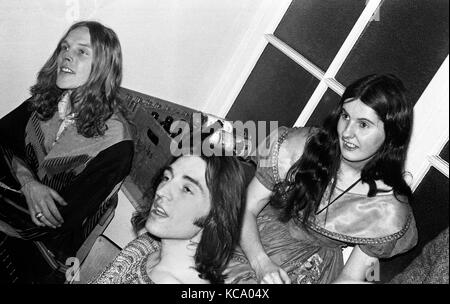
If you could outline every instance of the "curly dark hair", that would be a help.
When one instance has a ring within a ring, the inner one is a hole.
[[[212,283],[223,283],[225,278],[223,273],[236,245],[238,244],[240,235],[240,230],[245,202],[245,192],[246,186],[244,168],[236,157],[226,156],[211,156],[199,155],[206,163],[205,180],[210,193],[211,201],[211,209],[208,215],[196,220],[194,224],[203,228],[201,239],[197,247],[195,257],[196,269],[199,273],[200,278],[208,280]],[[136,232],[144,228],[151,209],[151,203],[150,203],[134,214],[132,219],[132,223]],[[149,192],[151,196],[148,201],[152,202],[157,188],[161,180],[163,169],[153,181],[153,186]],[[169,165],[176,161],[179,157],[170,160]]]
[[[293,217],[301,217],[304,225],[317,210],[327,187],[331,184],[330,197],[335,188],[341,155],[337,130],[337,125],[344,103],[357,99],[373,109],[384,123],[385,141],[377,152],[367,163],[361,171],[361,181],[369,185],[368,197],[374,196],[382,190],[377,189],[375,181],[380,180],[393,189],[394,194],[399,201],[404,201],[404,197],[412,199],[412,191],[404,179],[404,166],[411,134],[413,121],[413,104],[406,98],[404,84],[394,75],[386,75],[371,75],[361,78],[347,87],[338,105],[325,120],[323,128],[313,129],[308,139],[303,155],[289,170],[285,181],[277,184],[271,199],[271,204],[280,211],[280,220],[287,221]]]
[[[96,21],[81,21],[72,25],[61,39],[53,53],[38,73],[36,84],[31,87],[30,111],[36,111],[40,120],[46,121],[50,119],[57,110],[57,105],[63,92],[56,84],[57,70],[57,59],[62,49],[62,43],[72,30],[82,27],[88,28],[93,50],[93,59],[91,72],[86,83],[71,91],[71,99],[74,104],[81,104],[80,108],[76,115],[76,125],[78,133],[86,137],[102,136],[107,129],[106,122],[113,114],[119,111],[126,113],[126,109],[122,106],[119,91],[122,75],[122,56],[120,43],[116,34],[113,30]]]

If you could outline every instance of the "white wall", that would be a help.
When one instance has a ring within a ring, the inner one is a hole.
[[[273,31],[291,0],[64,0],[0,0],[0,119],[29,96],[29,87],[34,84],[37,73],[53,51],[64,32],[74,21],[84,19],[97,20],[110,27],[118,34],[123,49],[124,71],[122,86],[189,107],[215,114],[220,113],[221,101],[237,94],[242,81],[252,68],[265,44],[264,33]],[[121,247],[134,238],[129,221],[134,208],[121,191],[116,215],[104,233]],[[235,78],[240,80],[235,85]]]
[[[278,0],[98,0],[35,0],[0,0],[0,90],[2,94],[0,105],[0,118],[28,97],[28,89],[35,81],[36,74],[55,48],[56,44],[64,32],[74,20],[85,19],[97,20],[114,29],[118,35],[122,45],[124,57],[124,76],[122,86],[196,109],[203,109],[206,101],[213,91],[242,40],[247,29],[258,20],[262,8],[267,12],[278,5]]]

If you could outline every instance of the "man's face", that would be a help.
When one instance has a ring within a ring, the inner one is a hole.
[[[91,45],[89,29],[86,27],[79,27],[69,32],[68,34],[61,44],[61,49],[57,61],[58,66],[56,84],[60,89],[70,89],[77,88],[85,84],[90,76],[92,63],[94,57],[93,50]]]
[[[164,171],[162,180],[157,189],[154,201],[145,228],[153,235],[162,239],[180,239],[185,240],[192,239],[203,229],[193,224],[196,220],[208,215],[211,207],[210,198],[210,194],[205,180],[206,164],[204,160],[197,156],[182,156],[173,163]]]

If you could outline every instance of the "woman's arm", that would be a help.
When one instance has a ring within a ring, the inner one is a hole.
[[[250,183],[247,190],[246,205],[244,213],[244,218],[241,233],[241,246],[249,261],[253,268],[258,265],[258,260],[267,256],[264,251],[259,235],[256,219],[261,210],[266,206],[272,192],[266,188],[254,177]]]
[[[240,244],[249,261],[251,266],[255,270],[258,280],[263,283],[290,283],[287,273],[272,261],[266,253],[261,242],[257,226],[256,218],[261,211],[267,204],[272,192],[261,184],[255,176],[250,183],[247,190],[246,208],[245,208],[243,224],[241,232],[241,239]]]
[[[353,283],[367,283],[368,275],[373,271],[378,272],[380,270],[376,268],[379,267],[378,259],[370,256],[365,253],[361,250],[359,246],[355,246],[350,255],[350,256],[341,273],[338,277],[334,282],[335,283],[348,284]]]

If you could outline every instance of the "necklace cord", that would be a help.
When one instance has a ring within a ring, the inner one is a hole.
[[[356,186],[361,180],[361,178],[358,178],[355,182],[348,187],[334,199],[330,202],[323,208],[317,212],[316,211],[316,215],[320,214],[322,212],[327,209],[327,208],[341,197],[346,193]]]

